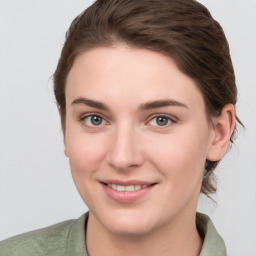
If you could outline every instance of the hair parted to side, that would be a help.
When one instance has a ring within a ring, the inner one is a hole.
[[[221,27],[218,22],[214,20],[206,7],[194,0],[98,0],[76,18],[75,18],[66,34],[66,39],[54,76],[54,92],[61,115],[62,126],[65,133],[66,102],[65,97],[65,85],[67,77],[76,57],[86,51],[99,46],[111,46],[120,43],[139,48],[144,48],[159,52],[169,56],[174,60],[182,72],[194,79],[204,98],[207,118],[218,116],[225,105],[230,103],[235,105],[237,100],[237,91],[234,72],[230,55],[228,43]],[[207,196],[215,191],[213,171],[219,163],[206,160],[206,172],[202,183],[201,192]],[[233,142],[235,130],[232,135],[230,141]],[[240,120],[236,117],[238,123],[242,124]]]

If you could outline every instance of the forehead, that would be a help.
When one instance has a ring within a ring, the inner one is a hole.
[[[134,48],[123,45],[109,47],[97,47],[86,52],[77,57],[68,75],[66,87],[66,95],[67,105],[73,100],[78,97],[96,98],[101,101],[108,101],[112,103],[127,101],[128,99],[135,104],[137,99],[138,102],[147,101],[151,101],[166,98],[172,98],[179,101],[184,101],[190,104],[196,104],[200,103],[204,105],[202,96],[193,79],[181,72],[173,59],[158,52],[151,51],[146,49]]]

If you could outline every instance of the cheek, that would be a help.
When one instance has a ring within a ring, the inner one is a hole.
[[[180,130],[180,131],[169,136],[161,139],[160,141],[153,143],[152,152],[151,150],[149,159],[152,159],[153,163],[166,179],[164,180],[172,185],[168,187],[173,190],[174,193],[183,193],[184,189],[191,190],[196,188],[199,189],[201,185],[201,181],[204,169],[205,162],[207,153],[208,138],[208,134],[205,130],[199,131],[186,129],[186,132]]]
[[[81,179],[80,183],[84,180],[80,178],[92,176],[94,172],[98,169],[100,164],[101,164],[105,154],[106,148],[105,150],[104,145],[108,145],[104,141],[104,137],[94,134],[87,134],[82,132],[77,129],[71,127],[66,133],[66,151],[69,158],[71,170],[73,177],[75,181]]]
[[[102,144],[97,141],[97,139],[92,136],[78,135],[80,136],[74,135],[77,133],[72,133],[72,137],[68,139],[67,149],[69,156],[70,167],[73,180],[81,197],[85,203],[89,206],[93,205],[94,200],[93,199],[95,195],[93,195],[92,191],[95,191],[94,182],[97,171],[101,168],[100,166],[104,157],[103,151]]]

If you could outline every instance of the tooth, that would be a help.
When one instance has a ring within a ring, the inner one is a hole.
[[[117,185],[117,191],[125,191],[125,186],[119,185]]]
[[[116,184],[112,184],[111,188],[112,186],[112,189],[117,190],[117,185]]]
[[[130,186],[126,186],[125,189],[127,191],[134,191],[135,190],[133,185],[128,185]]]
[[[121,191],[137,191],[148,187],[148,185],[130,185],[126,186],[114,184],[107,184],[107,186],[115,190],[123,192]]]
[[[141,189],[141,185],[135,185],[135,191],[136,191]]]

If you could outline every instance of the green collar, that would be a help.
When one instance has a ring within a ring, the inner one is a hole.
[[[200,234],[204,237],[203,246],[201,252],[199,256],[226,256],[226,249],[224,241],[218,233],[212,222],[208,216],[204,214],[200,213],[197,213],[197,219],[196,217],[197,223],[197,227]]]

